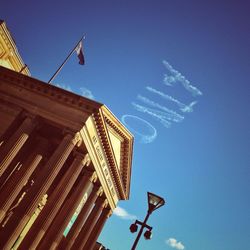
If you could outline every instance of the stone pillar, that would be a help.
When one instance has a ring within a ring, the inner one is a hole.
[[[83,248],[83,250],[91,250],[93,249],[100,234],[106,221],[111,214],[111,209],[109,207],[105,207],[107,208],[104,208],[101,214],[92,231],[86,244]]]
[[[1,149],[0,156],[0,176],[2,175],[14,158],[27,140],[30,134],[34,128],[36,124],[34,121],[34,117],[30,115],[28,115],[24,120],[20,126],[9,140],[3,146]]]
[[[93,209],[92,210],[83,226],[71,249],[83,249],[83,248],[87,241],[89,237],[91,232],[94,227],[99,216],[102,210],[105,205],[106,200],[102,197],[98,197],[98,198]]]
[[[46,232],[51,224],[57,213],[61,207],[64,201],[82,170],[86,162],[85,159],[88,158],[88,155],[84,155],[77,153],[71,165],[67,170],[63,177],[53,192],[46,205],[39,216],[34,223],[23,241],[18,249],[22,250],[31,249],[35,249]]]
[[[28,221],[34,212],[39,202],[47,191],[58,173],[67,159],[76,144],[80,142],[80,137],[78,133],[74,135],[69,133],[65,135],[65,136],[45,166],[41,174],[37,180],[34,185],[28,193],[26,198],[22,200],[16,212],[12,217],[9,222],[3,230],[0,229],[0,237],[1,239],[0,244],[0,248],[10,249],[14,243],[21,231],[23,227]]]
[[[63,237],[63,233],[65,229],[82,199],[87,190],[93,186],[92,182],[96,181],[97,177],[95,171],[94,173],[89,171],[85,170],[83,176],[80,176],[80,180],[68,199],[67,199],[59,212],[56,216],[51,226],[38,247],[38,249],[55,249],[58,245]]]
[[[0,192],[0,221],[1,223],[6,213],[18,195],[21,190],[32,174],[42,159],[45,151],[46,150],[47,142],[43,141],[40,141],[38,146],[36,147],[35,147],[34,151],[30,153],[30,155],[26,161],[22,166],[20,170],[18,170],[15,174],[11,175],[10,179],[8,180],[2,188]]]
[[[60,241],[60,245],[59,249],[67,249],[67,250],[71,249],[71,248],[81,229],[86,219],[98,196],[102,194],[103,190],[102,187],[95,185],[92,190],[91,194],[90,195],[78,216],[76,220],[72,226],[66,237],[62,242],[62,245]]]

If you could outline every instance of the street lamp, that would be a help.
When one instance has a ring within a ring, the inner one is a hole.
[[[148,226],[146,223],[151,213],[165,204],[165,203],[164,199],[159,196],[149,192],[147,192],[148,200],[148,209],[147,214],[143,222],[136,220],[130,227],[130,231],[133,233],[137,231],[139,225],[141,226],[140,230],[137,236],[131,249],[131,250],[135,250],[144,228],[145,228],[149,229],[144,233],[145,240],[146,238],[148,240],[152,238],[152,227]]]

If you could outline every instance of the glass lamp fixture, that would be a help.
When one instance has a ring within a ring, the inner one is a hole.
[[[151,213],[155,210],[159,208],[165,204],[165,202],[163,198],[159,196],[149,192],[147,192],[148,198],[148,211]]]

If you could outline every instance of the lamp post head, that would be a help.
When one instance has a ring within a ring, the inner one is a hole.
[[[135,233],[137,231],[138,227],[136,223],[132,223],[134,224],[131,224],[130,229],[131,233]]]
[[[148,199],[148,212],[151,213],[155,210],[159,208],[165,204],[165,200],[161,197],[152,193],[148,192],[147,191]]]
[[[144,237],[146,240],[150,240],[152,237],[152,232],[149,230],[148,230],[144,233]]]

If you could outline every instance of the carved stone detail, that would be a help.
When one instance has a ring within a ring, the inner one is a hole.
[[[86,153],[82,162],[83,165],[86,166],[84,165],[89,166],[91,164],[91,160],[89,155],[87,152],[87,155]]]

